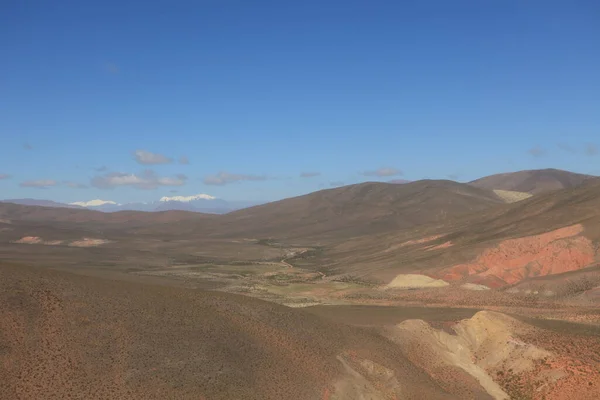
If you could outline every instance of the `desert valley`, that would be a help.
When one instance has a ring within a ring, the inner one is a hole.
[[[103,212],[86,209],[0,203],[0,399],[318,399],[597,399],[600,392],[600,178],[547,168],[494,175],[466,183],[444,180],[423,180],[405,183],[370,182],[339,187],[220,214],[176,210],[152,212],[132,211]]]

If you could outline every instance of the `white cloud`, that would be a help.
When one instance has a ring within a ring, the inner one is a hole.
[[[196,194],[198,195],[184,196],[163,197],[159,200],[162,202],[174,201],[187,202],[198,200],[212,200],[216,199],[216,197],[206,194]]]
[[[108,204],[113,205],[120,205],[114,201],[106,200],[95,199],[95,200],[86,201],[69,203],[71,205],[75,205],[83,207],[95,207]]]
[[[301,178],[307,178],[319,176],[322,174],[319,172],[301,172],[300,175]]]
[[[25,181],[20,184],[21,187],[42,188],[46,188],[58,185],[58,181],[46,179],[48,180],[35,180]]]
[[[3,180],[8,179],[12,176],[8,174],[4,174],[0,173],[0,180]]]
[[[228,184],[233,183],[244,181],[263,181],[267,179],[267,176],[263,176],[240,174],[233,174],[226,172],[222,171],[214,175],[210,175],[205,177],[203,181],[207,185],[218,185],[220,186]]]
[[[150,152],[145,150],[136,150],[134,153],[134,158],[139,164],[148,165],[167,164],[172,162],[172,159],[161,154],[155,153]]]
[[[146,170],[139,174],[114,172],[92,178],[91,183],[92,186],[102,189],[111,189],[117,187],[128,186],[146,190],[155,189],[160,186],[182,186],[186,183],[187,179],[186,175],[180,174],[173,177],[161,177],[151,170]]]
[[[403,175],[402,171],[398,169],[390,167],[383,167],[376,170],[366,171],[365,170],[362,174],[365,176],[369,176],[386,177],[392,176]]]

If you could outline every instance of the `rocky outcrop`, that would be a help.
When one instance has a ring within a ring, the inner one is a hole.
[[[459,264],[443,270],[437,274],[439,278],[449,281],[467,280],[474,283],[480,283],[492,287],[499,287],[509,284],[514,284],[528,278],[557,274],[582,269],[594,263],[596,251],[592,242],[582,234],[583,228],[582,224],[577,224],[537,235],[502,241],[498,245],[483,252],[471,263]]]

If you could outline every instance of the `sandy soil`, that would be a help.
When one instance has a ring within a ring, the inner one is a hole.
[[[532,197],[532,194],[525,192],[523,192],[504,190],[497,189],[492,191],[501,198],[508,203],[512,203],[520,201]]]
[[[392,281],[386,285],[386,288],[401,289],[428,288],[440,287],[444,287],[450,284],[440,279],[435,279],[424,275],[414,274],[398,274]]]
[[[12,243],[19,244],[39,244],[51,246],[55,246],[65,244],[69,246],[76,247],[94,247],[109,243],[110,241],[102,239],[84,238],[77,240],[72,241],[60,240],[44,240],[40,237],[34,236],[25,236],[18,240],[13,241]]]
[[[78,247],[94,247],[102,245],[108,243],[110,243],[110,241],[102,239],[84,238],[83,239],[75,241],[69,243],[69,246]]]

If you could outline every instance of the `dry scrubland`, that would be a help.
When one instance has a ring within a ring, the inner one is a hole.
[[[600,183],[590,177],[553,169],[492,176],[467,184],[445,181],[420,181],[401,185],[367,183],[318,192],[219,216],[180,212],[103,214],[89,211],[0,204],[0,399],[64,398],[318,399],[596,399],[600,389],[600,268],[597,249],[600,242]]]

